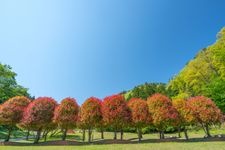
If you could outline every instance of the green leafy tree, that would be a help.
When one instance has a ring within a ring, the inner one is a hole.
[[[27,91],[28,91],[28,89],[23,87],[20,85],[18,85],[15,78],[17,74],[16,73],[12,71],[12,69],[9,65],[5,65],[0,63],[0,103],[2,103],[10,98],[14,97],[15,96],[23,96],[30,97],[30,96]]]
[[[203,91],[203,95],[204,95],[211,98],[224,114],[225,112],[225,80],[220,78],[217,78],[213,80],[210,84],[206,85]]]

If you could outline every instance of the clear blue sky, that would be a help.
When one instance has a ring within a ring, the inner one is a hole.
[[[175,74],[201,49],[213,43],[216,39],[216,34],[225,24],[225,0],[128,0],[13,0],[0,0],[0,62],[11,65],[17,74],[18,83],[28,88],[30,93],[35,96],[50,96],[59,101],[63,98],[69,96],[76,98],[80,105],[87,97],[94,96],[101,98],[124,90],[128,90],[139,84],[146,82],[166,82]]]

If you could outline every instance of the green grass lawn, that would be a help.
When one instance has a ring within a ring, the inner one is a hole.
[[[137,141],[137,135],[134,133],[124,133],[124,140],[129,142],[129,144],[121,143],[123,144],[111,144],[114,143],[112,139],[113,137],[113,133],[109,132],[104,133],[106,141],[100,141],[100,133],[95,131],[93,135],[94,142],[92,144],[78,145],[77,146],[75,142],[71,147],[71,145],[65,146],[50,146],[50,143],[48,147],[48,143],[55,142],[60,142],[60,135],[50,138],[49,136],[46,144],[41,140],[39,145],[35,145],[31,144],[33,142],[32,138],[30,141],[20,140],[16,141],[14,138],[10,141],[21,143],[28,143],[28,146],[0,146],[0,150],[52,150],[50,149],[57,150],[84,150],[88,149],[93,150],[122,150],[151,150],[225,150],[225,141],[217,141],[219,140],[212,141],[207,139],[203,139],[204,133],[202,130],[193,130],[188,132],[191,139],[187,142],[184,142],[181,137],[181,141],[173,141],[173,142],[169,140],[162,142],[158,139],[158,134],[156,133],[147,134],[143,135],[143,142],[139,143]],[[69,141],[82,143],[81,136],[83,135],[77,131],[75,134],[69,134],[67,140]],[[211,131],[212,135],[221,134],[225,134],[224,128],[219,129],[212,129]],[[174,136],[178,135],[175,133],[173,134],[166,134],[166,137]],[[121,136],[118,134],[118,138]],[[87,134],[86,137],[87,140]]]
[[[98,145],[78,146],[29,146],[25,147],[19,146],[0,146],[0,149],[3,150],[87,150],[85,149],[92,150],[139,150],[225,150],[225,142],[200,142],[192,143],[194,142],[188,143],[179,143],[170,142],[166,143],[158,143],[130,144],[120,144],[102,145]]]

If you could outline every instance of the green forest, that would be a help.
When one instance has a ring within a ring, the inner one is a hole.
[[[146,83],[142,85],[139,85],[130,90],[126,92],[123,92],[127,101],[133,97],[137,97],[145,99],[149,96],[155,93],[161,93],[166,95],[174,99],[187,99],[193,96],[202,95],[206,96],[212,99],[223,112],[225,112],[225,28],[222,28],[220,32],[217,35],[217,41],[213,44],[207,47],[200,50],[193,59],[189,61],[179,73],[173,77],[171,79],[168,83]]]

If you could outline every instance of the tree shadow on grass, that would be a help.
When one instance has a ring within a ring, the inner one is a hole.
[[[141,142],[137,141],[139,140],[134,138],[126,140],[113,140],[109,139],[101,140],[94,141],[90,143],[86,142],[80,142],[73,140],[65,140],[67,141],[57,140],[53,141],[41,142],[38,144],[29,143],[13,142],[0,142],[0,145],[9,146],[62,146],[69,145],[73,146],[92,145],[101,145],[120,144],[129,144],[154,143],[160,143],[177,142],[186,143],[205,142],[212,142],[225,141],[225,137],[212,137],[210,138],[192,138],[188,140],[182,139],[169,138],[163,139],[143,139]]]

